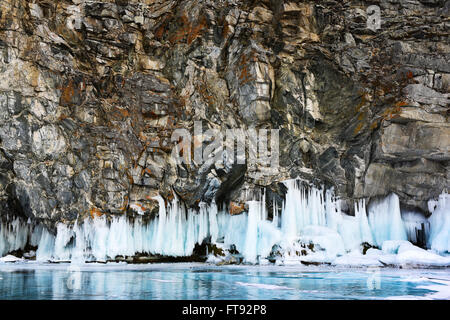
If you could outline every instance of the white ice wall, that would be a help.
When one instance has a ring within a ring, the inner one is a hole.
[[[401,218],[400,205],[399,199],[397,195],[392,193],[383,199],[377,199],[371,203],[368,212],[369,218],[369,222],[374,238],[375,244],[380,248],[385,240],[407,240],[406,230],[403,222]]]
[[[6,254],[6,253],[24,248],[31,234],[33,228],[32,225],[16,217],[11,219],[8,217],[2,222],[0,222],[0,257]]]
[[[429,219],[430,225],[430,231],[428,239],[428,246],[432,249],[436,251],[441,253],[450,252],[450,195],[444,191],[439,197],[437,201],[430,200],[428,204],[429,209],[432,213]]]
[[[275,203],[272,222],[268,220],[264,193],[257,199],[247,203],[249,210],[242,214],[233,216],[224,211],[219,212],[215,203],[201,203],[198,211],[189,210],[176,198],[166,207],[164,199],[160,197],[155,198],[159,203],[159,216],[145,224],[141,215],[130,221],[125,215],[112,217],[107,221],[105,216],[87,219],[70,226],[60,223],[56,227],[56,237],[40,226],[34,227],[18,219],[0,223],[0,253],[3,255],[10,251],[25,247],[28,239],[33,244],[38,246],[37,259],[41,261],[95,260],[104,261],[117,255],[131,256],[137,253],[160,254],[166,256],[188,256],[192,254],[196,244],[200,244],[209,237],[213,243],[219,243],[223,247],[228,248],[233,245],[243,255],[245,262],[258,263],[260,258],[267,258],[275,244],[297,250],[294,243],[308,238],[312,241],[321,242],[321,246],[334,255],[359,249],[364,242],[381,247],[386,240],[407,240],[407,233],[410,223],[402,220],[398,198],[395,194],[373,201],[367,211],[365,200],[361,200],[355,203],[355,216],[349,216],[341,212],[340,203],[331,190],[324,190],[302,184],[299,180],[290,180],[285,182],[288,189],[280,216]],[[429,205],[433,215],[429,218],[430,232],[427,240],[430,248],[439,252],[449,252],[450,210],[449,196],[445,193],[436,201],[430,201]]]

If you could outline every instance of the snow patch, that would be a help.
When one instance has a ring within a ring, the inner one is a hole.
[[[7,263],[16,262],[21,262],[25,260],[23,258],[19,258],[12,255],[7,255],[7,256],[0,258],[0,262],[6,263],[7,261]]]

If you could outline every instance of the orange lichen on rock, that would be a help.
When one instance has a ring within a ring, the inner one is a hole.
[[[126,174],[126,175],[129,181],[130,185],[134,184],[134,180],[132,176],[128,171],[127,169]]]
[[[171,202],[174,198],[174,196],[173,192],[170,192],[167,196],[167,201]]]
[[[361,101],[360,102],[356,107],[356,112],[359,112],[362,107],[368,102],[368,97],[367,93],[362,93],[361,97]]]
[[[363,127],[364,123],[363,125],[363,122],[359,122],[361,123],[357,123],[359,124],[355,127],[354,132],[355,135],[359,133]]]
[[[169,41],[173,44],[180,42],[186,39],[187,44],[190,45],[202,32],[207,26],[207,21],[205,16],[201,16],[198,22],[194,24],[190,22],[187,16],[184,14],[178,19],[180,26],[174,34],[170,38],[169,36]],[[157,32],[158,34],[161,32],[158,28]]]
[[[248,58],[245,54],[240,57],[239,64],[240,68],[239,79],[240,85],[243,85],[251,81],[255,80],[255,79],[250,73],[248,67],[249,69],[249,62],[255,60],[255,54],[253,51]]]
[[[62,121],[63,120],[68,118],[69,117],[65,114],[60,114],[60,117],[59,115],[58,120]]]
[[[407,106],[408,104],[408,103],[404,101],[399,101],[401,102],[398,102],[394,105],[397,107]]]
[[[124,199],[124,205],[118,209],[121,211],[125,211],[127,209],[129,200],[128,201],[128,196],[125,196]]]
[[[187,39],[187,43],[190,44],[200,35],[203,29],[207,27],[207,21],[205,17],[203,15],[197,25],[192,26],[191,24],[191,29],[188,35]]]
[[[196,83],[196,88],[199,93],[202,97],[208,104],[210,106],[212,106],[214,104],[215,100],[213,95],[209,94],[206,84],[202,81],[203,82]]]
[[[112,107],[108,115],[109,116],[111,120],[122,121],[131,116],[129,111],[125,108],[116,107]]]
[[[147,137],[145,136],[144,132],[140,131],[142,132],[139,132],[139,137],[141,141],[147,141]]]
[[[359,122],[360,121],[363,120],[365,115],[363,114],[365,113],[360,113],[358,117]]]
[[[373,130],[377,128],[378,128],[379,124],[379,121],[377,120],[371,123],[373,124],[370,125],[370,129]]]
[[[147,208],[144,206],[138,203],[133,204],[137,206],[141,209],[141,210],[145,212],[146,210],[147,212]]]
[[[72,98],[75,94],[75,88],[74,84],[72,80],[69,80],[68,84],[65,86],[61,88],[61,92],[60,103],[63,105],[67,105],[71,103],[72,99]]]
[[[224,39],[228,36],[230,32],[230,28],[228,23],[225,19],[224,21],[222,31],[222,36]]]
[[[104,213],[97,208],[95,207],[94,207],[90,209],[90,214],[92,218],[99,217],[103,215]]]
[[[399,105],[394,106],[396,107],[392,107],[385,110],[381,116],[383,120],[389,120],[398,117],[401,112],[401,106]]]
[[[158,27],[155,32],[155,38],[161,40],[163,36],[165,29],[165,23],[164,23]]]
[[[117,111],[124,117],[129,117],[129,115],[130,115],[128,110],[126,109],[120,108],[116,108]]]
[[[242,213],[245,209],[244,205],[243,203],[239,204],[237,204],[232,201],[231,200],[229,207],[229,213],[232,215],[236,215]]]

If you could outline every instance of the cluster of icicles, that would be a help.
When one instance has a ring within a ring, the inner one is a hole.
[[[429,202],[431,217],[426,219],[418,213],[410,212],[401,212],[398,196],[392,193],[386,198],[374,201],[366,208],[365,199],[355,203],[354,217],[344,214],[340,207],[340,200],[335,197],[332,190],[326,190],[304,185],[299,179],[285,181],[288,190],[280,215],[278,208],[274,204],[272,219],[269,220],[263,194],[260,199],[248,202],[249,211],[239,215],[231,215],[225,211],[219,211],[214,202],[209,205],[202,203],[199,211],[186,210],[176,197],[167,209],[161,197],[154,198],[159,201],[159,216],[147,223],[143,223],[140,216],[131,221],[124,216],[114,216],[110,222],[105,217],[89,218],[72,226],[58,223],[56,237],[40,225],[33,226],[18,219],[0,224],[0,255],[23,248],[27,243],[38,247],[36,256],[38,261],[106,261],[119,255],[132,256],[138,253],[159,254],[165,256],[192,256],[195,244],[200,244],[206,239],[223,248],[235,247],[247,262],[256,263],[270,255],[274,245],[287,248],[301,237],[315,237],[316,240],[322,238],[328,241],[328,250],[339,252],[347,252],[356,249],[365,243],[380,247],[385,240],[409,240],[415,242],[418,229],[426,228],[426,246],[436,251],[445,253],[450,251],[450,196],[444,192],[437,201],[433,200]]]

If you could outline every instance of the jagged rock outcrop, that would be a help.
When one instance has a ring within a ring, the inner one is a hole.
[[[153,214],[158,203],[151,198],[159,193],[169,201],[175,192],[190,208],[213,199],[228,206],[233,214],[243,211],[246,194],[242,190],[268,186],[268,199],[282,199],[284,189],[277,181],[296,176],[335,188],[338,195],[349,200],[397,193],[403,205],[427,211],[426,200],[436,196],[449,186],[450,126],[448,122],[450,90],[449,1],[438,0],[322,1],[221,1],[129,0],[91,1],[5,0],[0,3],[0,192],[1,215],[11,213],[41,220],[50,225],[56,221],[72,221],[81,216],[141,211]],[[185,129],[193,133],[195,121],[202,121],[203,129],[260,128],[279,129],[279,168],[269,174],[258,174],[263,168],[246,164],[220,165],[197,163],[193,160],[188,165],[177,165],[171,154],[176,142],[171,140],[174,129]],[[381,11],[381,28],[375,31],[367,28],[367,6],[377,4]]]

